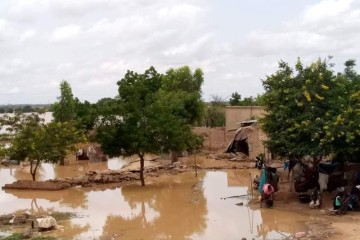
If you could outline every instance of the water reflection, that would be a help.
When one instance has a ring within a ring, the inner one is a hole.
[[[285,238],[298,231],[306,230],[305,222],[308,218],[298,214],[269,209],[252,208],[247,206],[250,181],[248,170],[235,170],[226,172],[219,171],[213,172],[200,172],[197,179],[192,172],[174,176],[162,176],[160,181],[144,187],[136,185],[126,186],[121,188],[105,186],[99,186],[95,188],[74,188],[55,192],[37,191],[0,191],[0,214],[27,211],[35,213],[56,211],[73,212],[81,216],[62,223],[63,229],[53,232],[53,236],[62,237],[67,239],[187,239],[240,239],[244,237],[248,239],[280,239]],[[76,171],[70,167],[50,170],[45,165],[40,176],[45,179],[52,176],[64,174],[72,174]],[[10,182],[23,175],[16,176],[15,169],[0,169],[0,184]],[[83,169],[90,169],[97,164],[83,164]],[[220,199],[235,195],[246,195],[241,198],[229,198],[225,200]],[[243,202],[245,206],[236,206],[238,202]],[[78,169],[78,165],[73,168]]]
[[[64,166],[61,166],[57,164],[46,163],[42,163],[38,168],[36,175],[36,180],[45,180],[57,178],[74,177],[78,176],[85,173],[89,171],[102,170],[118,170],[122,168],[129,161],[119,158],[113,158],[106,161],[99,162],[81,161],[76,161]],[[0,168],[0,184],[10,183],[16,180],[31,180],[30,170],[30,166],[21,166],[11,166],[7,168]],[[7,173],[5,172],[10,171]],[[8,179],[1,179],[6,178]]]
[[[109,238],[120,236],[126,239],[188,239],[188,237],[195,233],[201,234],[206,228],[207,202],[200,185],[194,185],[194,182],[202,180],[205,175],[204,171],[198,177],[197,181],[192,174],[179,180],[160,185],[150,186],[143,189],[136,186],[132,186],[122,187],[121,192],[125,201],[130,207],[132,211],[132,216],[125,212],[118,216],[112,215],[107,218],[101,239],[111,239]]]

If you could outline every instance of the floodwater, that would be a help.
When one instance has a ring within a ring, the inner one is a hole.
[[[296,232],[306,230],[305,222],[309,221],[304,216],[272,209],[266,209],[252,208],[248,206],[248,199],[250,180],[248,170],[231,170],[227,171],[201,171],[197,178],[192,171],[174,176],[163,176],[144,187],[137,185],[131,185],[119,187],[109,185],[92,188],[74,188],[55,192],[41,191],[30,191],[0,190],[0,214],[4,214],[25,211],[32,213],[60,211],[77,213],[76,217],[59,223],[62,227],[58,230],[52,231],[49,235],[65,239],[231,239],[286,239]],[[86,162],[64,166],[54,166],[46,163],[41,166],[39,178],[43,180],[55,177],[75,176],[80,171],[85,171],[93,169],[118,169],[124,164],[124,160],[118,159],[112,159],[107,162],[93,163]],[[30,178],[29,173],[16,168],[0,168],[0,186],[18,179]],[[236,195],[246,195],[239,198],[229,198],[225,200],[220,198]],[[237,206],[241,201],[244,206]]]

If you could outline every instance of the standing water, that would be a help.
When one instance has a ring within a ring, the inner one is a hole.
[[[272,209],[253,209],[247,205],[248,199],[247,195],[250,191],[249,170],[233,170],[229,171],[202,171],[196,179],[194,173],[185,173],[173,176],[162,176],[157,180],[144,187],[137,185],[132,185],[120,187],[105,185],[92,188],[74,188],[58,191],[30,191],[0,190],[0,214],[19,212],[41,213],[54,211],[75,213],[77,217],[58,223],[64,227],[49,233],[49,235],[66,239],[224,239],[284,239],[290,237],[293,233],[306,229],[304,217],[293,213],[290,214]],[[120,168],[124,162],[119,159],[113,159],[108,162],[92,163],[82,163],[66,166],[42,164],[39,175],[41,180],[57,177],[75,176],[82,171],[97,169]],[[0,186],[18,179],[30,178],[29,173],[17,168],[0,168]],[[223,199],[235,195],[244,195],[240,197]],[[243,206],[235,205],[241,202]]]

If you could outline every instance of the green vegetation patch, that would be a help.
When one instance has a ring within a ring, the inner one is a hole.
[[[67,212],[54,212],[49,215],[53,217],[58,221],[66,220],[76,217],[76,214],[75,213]]]
[[[49,236],[45,236],[43,237],[42,236],[38,237],[32,238],[32,240],[56,240],[57,238]]]
[[[0,239],[7,240],[22,240],[23,238],[23,234],[21,233],[13,233],[13,234],[7,237],[3,238]]]

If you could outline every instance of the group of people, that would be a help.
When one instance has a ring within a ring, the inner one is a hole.
[[[353,187],[351,191],[349,192],[339,191],[336,196],[333,202],[333,206],[334,210],[335,213],[340,215],[346,213],[347,211],[351,211],[355,209],[359,206],[359,199],[360,191],[357,187]]]
[[[257,156],[256,159],[255,167],[261,170],[261,174],[260,179],[257,175],[254,180],[255,188],[256,189],[260,192],[261,196],[259,198],[261,206],[262,208],[262,203],[265,202],[267,207],[271,207],[273,206],[274,198],[274,194],[277,189],[276,185],[276,189],[274,186],[278,183],[279,178],[276,172],[276,168],[272,168],[266,165],[264,159],[265,161],[264,156]]]

